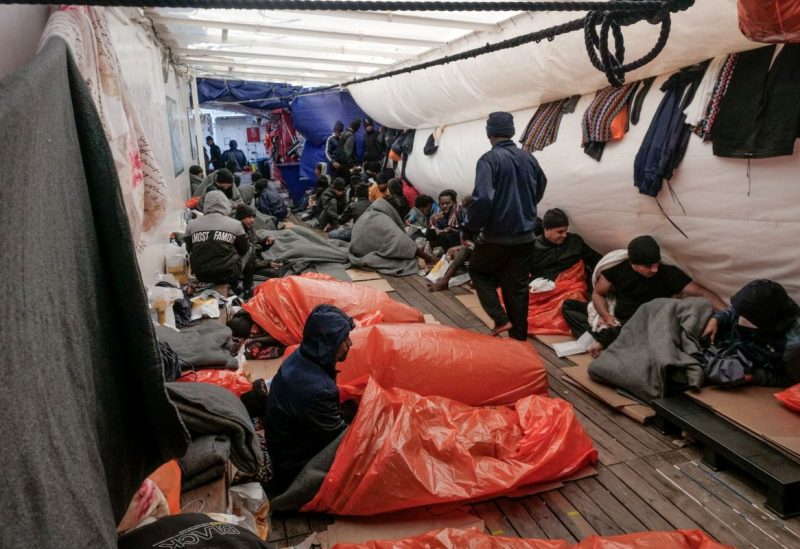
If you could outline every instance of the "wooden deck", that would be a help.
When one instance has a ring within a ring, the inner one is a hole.
[[[472,505],[473,511],[485,521],[487,532],[504,536],[578,540],[592,534],[611,535],[648,530],[664,530],[700,528],[721,542],[740,548],[800,548],[800,518],[782,520],[764,508],[764,492],[747,479],[732,472],[714,472],[700,462],[700,452],[693,447],[633,421],[561,379],[561,369],[571,367],[540,342],[530,340],[539,352],[547,369],[551,396],[565,399],[573,405],[581,422],[599,450],[598,475],[567,483],[562,488],[534,496],[515,499],[501,498]],[[402,278],[385,277],[394,289],[389,295],[428,314],[443,324],[488,333],[488,327],[454,297],[463,290],[429,293],[421,276]],[[299,543],[313,532],[326,529],[333,519],[329,517],[299,514],[294,516],[273,517],[269,546],[279,548]]]

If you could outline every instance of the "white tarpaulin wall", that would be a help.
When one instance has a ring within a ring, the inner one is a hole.
[[[416,128],[474,120],[497,110],[514,111],[566,96],[592,92],[607,85],[605,75],[591,65],[586,52],[582,31],[558,36],[552,43],[546,40],[412,73],[348,87],[359,106],[381,124],[395,128]],[[654,61],[628,75],[629,81],[666,73],[723,54],[758,47],[742,36],[738,28],[736,0],[697,0],[689,10],[673,14],[671,33],[666,47]],[[559,13],[541,12],[529,17],[519,17],[501,33],[491,36],[492,43],[536,31],[580,17],[584,12]],[[627,61],[633,61],[651,49],[657,39],[659,27],[644,22],[623,28]],[[484,36],[467,40],[457,49],[461,51],[485,45],[487,40]],[[442,55],[438,52],[414,61],[425,61]]]
[[[748,197],[747,161],[712,156],[711,146],[693,135],[684,159],[670,183],[687,211],[685,215],[664,186],[658,198],[667,213],[690,238],[686,240],[662,215],[654,199],[640,194],[633,184],[634,159],[663,94],[659,89],[666,76],[657,78],[645,100],[638,125],[633,126],[622,141],[608,144],[599,163],[581,150],[581,117],[595,94],[583,95],[574,113],[563,116],[557,141],[536,155],[549,181],[539,214],[551,207],[564,207],[571,219],[571,230],[580,234],[601,253],[624,246],[629,239],[640,234],[652,234],[671,256],[701,283],[720,293],[726,299],[748,281],[757,278],[769,278],[784,284],[795,299],[800,300],[800,254],[796,251],[800,237],[800,182],[797,175],[800,170],[800,160],[796,148],[794,156],[751,161],[752,187]],[[447,127],[435,156],[427,157],[421,152],[431,129],[418,129],[412,154],[408,162],[407,176],[421,192],[434,195],[444,188],[454,188],[462,197],[473,189],[476,160],[491,147],[485,136],[485,120],[476,120]],[[518,139],[535,109],[514,112]]]

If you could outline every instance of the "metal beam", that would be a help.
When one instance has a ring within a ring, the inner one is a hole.
[[[496,32],[499,28],[497,24],[473,22],[455,19],[446,19],[400,14],[389,12],[347,11],[291,10],[282,10],[276,13],[310,14],[333,18],[403,24],[443,28],[454,28],[475,31]]]
[[[390,63],[359,62],[355,61],[347,61],[310,56],[290,56],[240,51],[227,50],[179,48],[175,49],[175,53],[184,55],[199,56],[211,55],[279,61],[299,62],[300,63],[306,62],[348,67],[386,68]]]
[[[245,63],[234,62],[223,59],[184,57],[179,60],[188,64],[221,66],[250,69],[260,69],[288,74],[297,73],[302,73],[302,75],[313,74],[327,75],[333,78],[344,78],[349,79],[361,76],[366,76],[371,73],[364,73],[306,68],[302,66],[275,66]]]
[[[369,34],[348,33],[336,31],[326,31],[292,28],[278,25],[262,24],[248,24],[227,22],[215,20],[195,19],[172,16],[159,16],[153,16],[154,22],[169,28],[170,25],[179,25],[210,28],[226,29],[260,33],[261,32],[279,35],[312,37],[322,39],[380,43],[397,45],[416,46],[429,48],[433,46],[443,45],[444,41],[438,40],[434,41],[404,38],[395,38]]]

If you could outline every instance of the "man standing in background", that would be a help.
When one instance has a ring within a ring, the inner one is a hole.
[[[477,163],[475,186],[467,211],[466,232],[479,234],[470,261],[470,273],[482,307],[494,321],[493,336],[508,331],[510,337],[520,340],[527,340],[528,275],[533,256],[538,203],[544,194],[547,180],[534,156],[518,148],[511,139],[515,133],[513,116],[506,112],[494,112],[489,115],[486,130],[492,149],[481,157]],[[505,310],[497,294],[497,287],[501,287]]]

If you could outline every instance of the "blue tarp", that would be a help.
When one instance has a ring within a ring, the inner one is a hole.
[[[316,180],[314,173],[315,163],[326,161],[325,152],[325,145],[336,121],[341,120],[346,128],[353,119],[358,118],[362,120],[362,126],[356,135],[358,156],[360,159],[363,149],[363,119],[368,115],[356,105],[349,91],[336,91],[297,96],[291,105],[291,109],[293,124],[296,130],[303,134],[306,139],[304,150],[300,162],[300,176],[310,179],[311,186],[315,184]]]
[[[204,107],[215,108],[258,114],[280,108],[289,109],[292,100],[303,88],[283,83],[269,83],[234,80],[226,80],[206,78],[198,78],[197,83],[198,94],[200,105]]]

